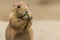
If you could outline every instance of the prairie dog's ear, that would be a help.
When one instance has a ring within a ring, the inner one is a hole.
[[[17,3],[15,3],[14,2],[13,7],[15,7],[19,4]]]
[[[13,4],[13,7],[15,7],[15,4]]]

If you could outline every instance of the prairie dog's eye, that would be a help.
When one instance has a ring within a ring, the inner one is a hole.
[[[20,8],[22,7],[18,6],[16,7]]]

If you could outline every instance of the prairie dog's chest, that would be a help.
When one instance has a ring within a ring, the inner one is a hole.
[[[21,33],[17,33],[15,36],[14,40],[30,40],[30,36],[28,30],[27,32]]]

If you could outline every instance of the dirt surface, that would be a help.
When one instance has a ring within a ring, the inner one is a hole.
[[[36,21],[38,20],[34,21],[32,26],[33,32],[33,40],[60,40],[60,21]],[[5,40],[5,31],[8,23],[3,21],[0,21],[0,40]]]

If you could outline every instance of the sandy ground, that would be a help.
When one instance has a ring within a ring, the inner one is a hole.
[[[34,21],[32,26],[33,32],[33,40],[60,40],[60,21],[36,21],[38,20]],[[5,40],[5,31],[8,23],[3,21],[0,21],[0,40]]]

